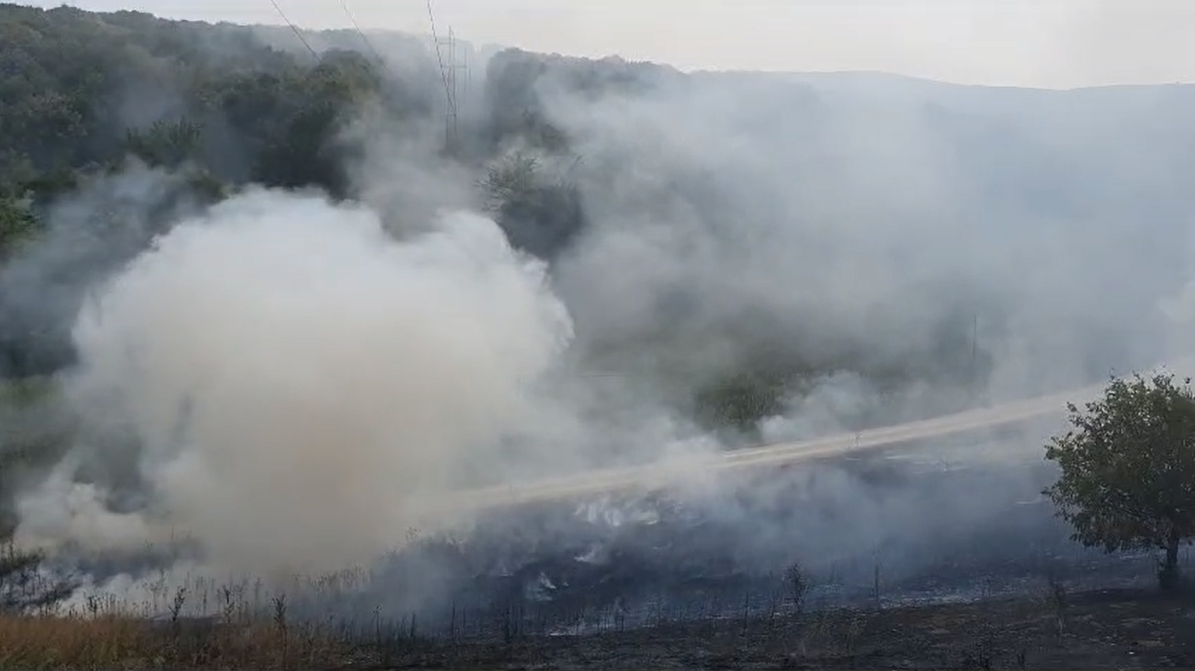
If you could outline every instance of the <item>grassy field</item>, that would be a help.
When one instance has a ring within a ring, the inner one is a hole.
[[[253,618],[234,608],[215,618],[154,620],[99,612],[64,616],[0,617],[0,669],[394,669],[405,668],[486,669],[840,669],[881,668],[1038,669],[1188,668],[1195,663],[1195,599],[1137,590],[1102,591],[1071,595],[1060,588],[1029,597],[947,605],[869,609],[840,609],[785,616],[711,619],[693,622],[659,622],[649,627],[584,636],[527,636],[512,630],[500,640],[426,640],[397,626],[379,627],[372,635],[338,629],[334,623],[288,623],[284,600],[274,601],[274,616]]]
[[[225,622],[214,619],[153,621],[138,617],[115,615],[83,616],[0,616],[0,669],[202,669],[215,668],[294,669],[341,668],[354,659],[353,650],[329,631],[314,625],[295,626],[280,622]]]

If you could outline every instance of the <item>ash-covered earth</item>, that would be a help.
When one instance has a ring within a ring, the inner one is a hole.
[[[884,604],[955,600],[1044,589],[1049,579],[1064,579],[1075,587],[1151,580],[1151,556],[1113,557],[1077,545],[1040,491],[1056,476],[1039,447],[1009,448],[1011,435],[995,441],[989,436],[972,444],[950,439],[736,475],[679,494],[621,495],[540,504],[486,513],[466,532],[426,535],[412,529],[405,547],[349,578],[309,580],[288,593],[294,613],[324,619],[331,614],[354,626],[375,626],[378,621],[413,623],[423,635],[494,636],[512,632],[579,633],[613,627],[632,627],[665,620],[755,615],[792,608],[789,568],[797,564],[808,585],[806,608],[880,602]],[[93,576],[131,571],[128,564],[91,563],[83,569]],[[163,558],[143,558],[137,572],[150,576]]]
[[[808,584],[807,607],[880,601],[886,604],[960,599],[1044,589],[1049,579],[1065,579],[1075,586],[1150,580],[1151,556],[1113,557],[1077,545],[1040,492],[1056,475],[1039,448],[1008,452],[989,441],[963,446],[956,439],[742,475],[697,493],[609,497],[537,505],[487,514],[468,534],[424,538],[381,564],[371,575],[368,606],[402,619],[416,613],[425,630],[480,634],[514,626],[547,632],[581,632],[609,626],[634,626],[662,619],[733,616],[792,607],[788,568],[798,564]]]

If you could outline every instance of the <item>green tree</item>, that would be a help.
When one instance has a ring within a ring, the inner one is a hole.
[[[1090,547],[1101,546],[1108,552],[1139,548],[1161,550],[1158,577],[1163,589],[1177,585],[1179,547],[1195,538],[1195,398],[1188,379],[1179,385],[1168,373],[1148,378],[1112,379],[1100,399],[1087,403],[1084,410],[1069,404],[1071,430],[1053,438],[1046,448],[1046,459],[1056,462],[1062,471],[1057,483],[1043,491],[1058,507],[1058,514],[1074,527],[1072,538]]]
[[[486,200],[486,208],[492,212],[500,214],[504,209],[534,200],[540,182],[539,163],[535,157],[521,152],[516,153],[496,162],[490,166],[485,177],[479,185]]]
[[[380,104],[386,110],[403,101],[383,96],[383,78],[368,58],[354,51],[329,49],[313,64],[308,54],[279,51],[262,42],[254,27],[173,22],[137,12],[91,13],[68,7],[47,10],[0,3],[0,136],[0,196],[33,196],[38,203],[71,187],[71,174],[121,169],[129,153],[152,165],[176,169],[188,163],[200,177],[205,194],[252,181],[279,187],[320,187],[342,197],[347,191],[347,177],[341,168],[347,150],[339,140],[340,129],[364,106]],[[132,124],[137,130],[112,132]]]
[[[59,460],[69,444],[70,427],[65,425],[49,431],[39,422],[22,421],[23,413],[37,413],[44,405],[54,403],[57,392],[53,382],[46,378],[28,378],[17,380],[0,380],[0,425],[5,429],[0,439],[0,613],[22,612],[55,604],[69,596],[77,585],[72,577],[45,570],[45,555],[41,551],[17,547],[11,540],[17,521],[13,507],[16,484],[33,469]]]
[[[585,214],[579,191],[575,186],[559,178],[552,179],[545,175],[538,158],[521,152],[516,152],[493,163],[479,184],[487,209],[496,215],[497,222],[505,232],[512,245],[541,258],[552,259],[569,245],[585,224]]]
[[[14,198],[0,198],[0,261],[8,257],[17,246],[34,236],[38,230],[37,221],[25,203]]]
[[[202,134],[202,125],[185,118],[172,122],[160,120],[143,130],[132,129],[126,130],[126,144],[129,152],[152,166],[162,166],[174,168],[189,160],[193,160],[198,156]]]
[[[13,545],[8,545],[0,551],[0,612],[18,611],[25,606],[29,584],[36,580],[37,570],[44,558],[40,553],[18,551]]]
[[[9,543],[0,548],[0,613],[20,613],[39,608],[51,606],[69,597],[77,586],[76,582],[47,574],[42,570],[45,562],[44,552],[22,550]]]

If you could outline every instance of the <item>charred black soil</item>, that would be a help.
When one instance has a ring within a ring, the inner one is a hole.
[[[1195,668],[1195,599],[1191,595],[1167,596],[1150,590],[1128,589],[1094,591],[1071,595],[1045,587],[1038,595],[957,604],[820,610],[801,615],[731,617],[682,622],[659,621],[647,627],[585,635],[525,635],[511,631],[506,641],[444,641],[413,646],[386,659],[371,659],[371,668],[525,669],[1059,669]]]

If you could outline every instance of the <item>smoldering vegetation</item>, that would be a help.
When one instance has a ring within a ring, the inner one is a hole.
[[[1053,475],[1037,461],[987,463],[975,453],[994,445],[983,440],[961,450],[956,442],[740,477],[714,495],[628,495],[569,501],[481,515],[473,528],[454,534],[409,532],[406,547],[367,566],[318,577],[299,577],[269,586],[258,579],[209,575],[181,549],[165,562],[146,562],[138,572],[128,573],[128,564],[84,563],[88,575],[119,575],[99,602],[114,599],[135,611],[165,612],[180,594],[183,617],[215,616],[218,603],[268,614],[278,594],[286,594],[290,618],[328,623],[367,642],[382,632],[398,646],[421,640],[510,640],[535,635],[587,634],[705,619],[727,621],[726,627],[756,626],[774,616],[836,608],[883,608],[1041,593],[1051,584],[1065,584],[1067,589],[1136,585],[1147,579],[1154,558],[1147,553],[1113,558],[1076,546],[1037,492]],[[1006,496],[973,501],[971,492],[1000,486]],[[792,583],[793,570],[799,570],[805,585],[796,603]],[[191,572],[168,572],[168,565],[191,567]]]
[[[363,628],[380,619],[447,635],[604,626],[774,607],[790,565],[809,571],[817,598],[827,602],[960,595],[987,581],[1004,589],[1059,571],[1090,569],[1097,556],[1074,548],[1037,493],[1054,476],[1040,459],[1049,424],[738,477],[701,480],[680,491],[481,512],[450,530],[417,528],[429,507],[462,489],[877,426],[1070,387],[1189,354],[1191,119],[1195,97],[1186,86],[1058,92],[955,87],[907,80],[684,74],[663,66],[542,56],[509,50],[476,59],[455,146],[444,148],[443,88],[433,53],[419,40],[375,38],[380,64],[354,33],[310,35],[320,62],[279,34],[245,28],[165,23],[135,15],[103,18],[119,36],[165,33],[139,60],[106,59],[103,114],[86,117],[108,167],[80,170],[63,189],[17,194],[40,223],[39,236],[6,256],[0,282],[0,326],[8,378],[45,375],[52,390],[11,406],[24,429],[5,433],[7,452],[34,455],[5,474],[16,542],[51,549],[48,569],[79,577],[75,608],[104,593],[161,613],[184,586],[188,612],[210,613],[233,586],[260,609],[285,592],[295,613],[336,616]],[[37,171],[67,162],[51,140],[31,136],[19,147]],[[91,16],[66,8],[23,18],[32,32]],[[178,70],[175,49],[202,66]],[[1113,576],[1126,564],[1100,563]]]

